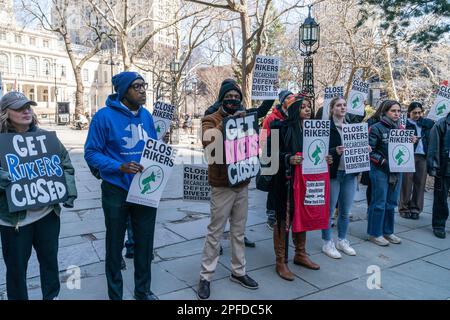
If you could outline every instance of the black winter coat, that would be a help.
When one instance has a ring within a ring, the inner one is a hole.
[[[390,173],[389,166],[388,147],[389,135],[390,129],[397,129],[387,121],[382,118],[379,122],[373,125],[369,129],[369,144],[372,149],[370,156],[371,163],[382,170],[386,173]]]
[[[331,166],[330,167],[330,179],[334,179],[337,177],[337,173],[339,165],[341,158],[342,155],[338,155],[336,151],[336,147],[341,146],[343,145],[341,137],[337,128],[333,120],[334,119],[331,119],[330,130],[329,152],[329,153],[333,158],[333,162]]]
[[[430,135],[427,158],[427,163],[428,175],[438,177],[449,176],[450,168],[448,168],[450,160],[450,113],[444,118],[438,120],[432,129]]]
[[[434,121],[430,119],[424,118],[420,118],[418,122],[417,123],[422,129],[421,135],[422,139],[423,146],[425,154],[427,154],[428,146],[429,142],[429,138],[431,130],[434,125]],[[417,129],[416,131],[416,126],[412,123],[408,119],[406,123],[406,129],[409,130],[414,130],[415,136],[418,136]],[[416,150],[419,141],[417,141],[414,145],[414,150]]]

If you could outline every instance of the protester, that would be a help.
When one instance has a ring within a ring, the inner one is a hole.
[[[349,223],[349,215],[356,191],[356,180],[357,174],[352,173],[346,174],[343,154],[344,150],[343,141],[343,125],[347,123],[346,119],[347,107],[346,101],[342,98],[338,97],[331,100],[330,105],[330,119],[331,123],[330,132],[330,142],[329,146],[330,152],[333,158],[333,163],[330,168],[330,218],[337,204],[338,206],[338,217],[337,221],[338,237],[336,244],[331,238],[331,219],[330,222],[330,228],[322,230],[322,238],[324,242],[322,250],[326,255],[332,258],[342,258],[338,250],[343,251],[345,254],[353,256],[357,254],[351,246],[346,237]]]
[[[274,202],[276,205],[276,223],[273,229],[274,248],[276,259],[276,270],[278,275],[282,278],[290,281],[294,280],[294,274],[288,269],[287,261],[288,231],[294,219],[295,207],[299,202],[303,202],[305,199],[294,199],[294,183],[287,184],[288,181],[293,181],[301,177],[296,177],[295,168],[301,165],[303,157],[296,153],[303,153],[303,120],[311,118],[311,103],[301,94],[288,96],[284,102],[289,115],[286,120],[282,121],[274,120],[271,126],[271,131],[276,129],[280,130],[279,139],[279,146],[280,167],[278,172],[275,176],[274,187]],[[310,269],[317,270],[321,267],[310,260],[306,251],[306,231],[298,232],[293,231],[292,236],[295,248],[294,264],[301,265]],[[332,161],[332,156],[327,156],[327,161],[329,165]]]
[[[422,104],[418,102],[412,102],[408,108],[408,117],[406,125],[406,130],[414,130],[415,134],[418,138],[418,140],[414,146],[415,173],[403,173],[402,183],[399,206],[399,213],[402,218],[418,220],[419,218],[419,214],[423,211],[424,201],[424,195],[427,176],[426,159],[428,148],[429,135],[434,123],[431,119],[423,118],[423,112],[424,112]]]
[[[26,280],[28,263],[33,247],[36,252],[39,264],[42,298],[48,300],[57,299],[60,289],[58,262],[58,246],[60,230],[60,216],[61,208],[58,204],[15,212],[9,211],[5,190],[12,181],[4,163],[0,166],[0,228],[3,257],[6,267],[6,289],[9,300],[28,300],[27,284]],[[0,134],[10,133],[23,134],[29,132],[45,132],[37,126],[38,124],[37,118],[31,107],[38,105],[19,92],[9,92],[3,96],[0,102],[1,109],[0,118]],[[73,203],[77,196],[75,181],[75,172],[68,153],[64,146],[59,141],[59,155],[67,186],[68,200],[64,203],[64,207],[73,207]]]
[[[434,195],[432,213],[432,226],[434,235],[439,238],[444,239],[446,235],[445,225],[449,215],[448,198],[450,187],[450,113],[447,116],[437,121],[430,133],[427,160],[427,164],[428,174],[435,178],[434,187]]]
[[[400,115],[401,111],[400,102],[389,100],[382,103],[381,116],[379,122],[370,127],[369,134],[369,144],[372,149],[370,156],[371,164],[370,177],[372,189],[371,196],[371,201],[368,212],[368,225],[367,232],[369,236],[369,240],[380,246],[386,246],[390,243],[397,244],[401,244],[401,239],[394,234],[394,210],[398,203],[401,183],[401,173],[394,173],[390,171],[388,152],[388,141],[390,129],[400,129]],[[416,140],[414,137],[414,144]]]
[[[105,217],[106,233],[106,253],[105,266],[108,285],[108,295],[111,300],[121,300],[123,296],[123,285],[121,269],[122,252],[128,215],[130,216],[133,231],[134,247],[134,279],[135,283],[134,296],[137,300],[158,300],[150,289],[151,283],[151,262],[153,258],[154,231],[157,209],[126,202],[127,195],[134,175],[144,169],[139,162],[147,138],[158,139],[152,116],[144,106],[146,99],[146,90],[148,86],[143,77],[135,72],[123,72],[113,76],[112,81],[116,93],[109,96],[106,102],[106,107],[99,110],[93,117],[85,146],[85,159],[89,166],[98,170],[102,180],[102,205]]]
[[[203,250],[200,277],[197,294],[200,299],[207,299],[210,295],[210,286],[219,258],[220,242],[226,223],[230,221],[231,263],[232,272],[229,280],[240,284],[247,289],[258,289],[258,283],[246,274],[244,234],[248,211],[248,186],[250,179],[245,180],[236,186],[229,187],[228,182],[227,168],[223,158],[215,162],[208,158],[208,180],[211,187],[211,217]],[[203,134],[202,143],[206,149],[212,142],[205,137],[211,132],[221,134],[223,130],[223,120],[227,117],[233,115],[245,115],[245,109],[241,103],[242,95],[240,88],[233,82],[223,82],[220,91],[220,101],[221,105],[217,111],[212,114],[205,116],[202,120],[202,130]],[[215,147],[223,149],[223,145]]]
[[[273,109],[272,113],[265,118],[262,125],[263,129],[267,131],[267,139],[270,135],[270,127],[273,121],[276,120],[282,121],[287,118],[287,109],[284,103],[287,97],[291,96],[293,93],[288,90],[282,90],[279,95],[279,104]],[[267,226],[269,230],[273,231],[273,226],[276,221],[275,206],[275,201],[273,194],[276,191],[272,188],[267,195],[266,207],[267,221]],[[267,145],[265,140],[261,144],[261,149],[266,145],[269,149],[271,145]],[[270,152],[268,150],[268,155]]]

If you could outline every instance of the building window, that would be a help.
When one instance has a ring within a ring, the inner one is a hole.
[[[83,81],[84,81],[88,82],[89,80],[89,74],[88,69],[83,69]]]
[[[15,63],[15,73],[21,75],[24,73],[24,61],[22,57],[20,56],[15,56],[14,65]]]
[[[106,71],[104,71],[104,83],[108,83],[108,72]]]
[[[9,59],[7,55],[5,54],[0,54],[0,71],[5,73],[9,73]]]
[[[31,46],[35,46],[36,44],[36,38],[32,37],[30,37],[29,41]]]
[[[35,99],[35,95],[34,88],[31,88],[29,91],[29,99],[33,101],[37,101]]]
[[[48,48],[49,46],[49,41],[48,40],[44,40],[43,43],[43,47]]]
[[[45,89],[43,91],[43,101],[45,102],[49,102],[49,96],[48,91],[49,90]]]
[[[46,76],[47,76],[47,77],[52,75],[52,71],[51,64],[49,60],[44,60],[43,65],[42,74]]]
[[[35,58],[30,58],[28,64],[28,73],[33,76],[37,76],[38,70],[38,66],[37,59]]]
[[[6,32],[0,32],[0,40],[6,40]]]
[[[18,43],[22,43],[22,36],[17,34],[15,36],[15,42]]]

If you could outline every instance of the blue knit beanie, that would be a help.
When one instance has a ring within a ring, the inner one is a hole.
[[[135,80],[140,79],[145,80],[140,74],[136,72],[125,71],[113,76],[112,81],[114,88],[118,95],[118,100],[121,101],[130,86]]]

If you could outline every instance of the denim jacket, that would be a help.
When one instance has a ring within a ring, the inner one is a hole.
[[[5,190],[11,182],[8,171],[2,168],[0,163],[0,219],[10,224],[14,225],[18,230],[19,223],[25,219],[27,211],[25,210],[10,213],[9,211],[6,194]],[[64,171],[67,187],[68,197],[77,198],[77,191],[75,181],[75,171],[72,165],[68,152],[64,146],[60,142],[60,152],[61,164]],[[54,204],[53,208],[56,214],[60,215],[61,208],[59,204]],[[28,132],[44,132],[45,130],[32,126]]]

